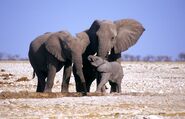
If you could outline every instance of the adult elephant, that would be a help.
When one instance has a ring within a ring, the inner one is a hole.
[[[145,30],[141,23],[135,20],[131,19],[121,19],[123,20],[118,20],[113,22],[108,20],[104,20],[100,21],[101,20],[95,20],[89,29],[83,32],[85,33],[89,36],[90,42],[83,55],[83,71],[86,82],[87,90],[89,93],[91,83],[93,82],[96,77],[98,77],[97,83],[99,83],[100,75],[95,75],[97,74],[95,70],[88,60],[87,57],[90,55],[94,55],[96,52],[99,57],[100,57],[104,59],[107,57],[109,61],[115,61],[121,59],[121,52],[125,51],[136,43],[144,31]],[[77,92],[81,92],[82,87],[79,85],[80,80],[76,74],[74,73],[76,84],[76,88]],[[73,70],[75,71],[76,67],[74,66]],[[109,51],[111,53],[108,55]]]
[[[82,89],[84,93],[82,94],[86,95],[86,88],[85,81],[82,70],[82,55],[89,43],[89,40],[87,35],[83,33],[81,33],[77,34],[77,37],[73,37],[69,32],[61,31],[59,32],[47,33],[38,37],[34,40],[31,42],[29,50],[29,59],[32,66],[38,78],[37,90],[35,91],[40,92],[51,92],[53,86],[55,74],[64,66],[63,78],[62,87],[62,92],[68,92],[68,86],[72,68],[72,62],[73,62],[77,70],[76,74],[80,79],[82,83],[81,84]]]

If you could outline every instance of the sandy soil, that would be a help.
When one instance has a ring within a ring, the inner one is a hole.
[[[62,76],[62,71],[57,73],[53,90],[53,93],[35,93],[36,88],[37,78],[32,79],[32,68],[28,62],[2,62],[1,60],[0,65],[0,118],[69,118],[100,118],[104,119],[121,118],[149,119],[160,118],[176,118],[178,119],[185,118],[185,63],[173,63],[171,62],[161,63],[131,62],[121,63],[124,71],[124,77],[122,83],[122,94],[109,94],[110,88],[109,84],[107,84],[107,93],[103,94],[99,94],[93,93],[96,88],[96,84],[94,81],[91,89],[91,93],[88,93],[88,96],[83,96],[79,93],[75,93],[75,88],[74,77],[72,76],[70,83],[70,93],[60,93],[61,88]]]

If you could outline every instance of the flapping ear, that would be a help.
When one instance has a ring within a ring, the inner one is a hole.
[[[135,44],[136,44],[136,43],[142,34],[145,30],[144,28],[139,22],[132,19],[122,19],[124,20],[119,20],[114,22],[116,25],[117,29],[116,44],[114,46],[114,51],[117,55],[117,53],[121,53],[122,51],[126,51],[127,49]]]
[[[45,46],[46,50],[50,53],[56,58],[60,61],[65,61],[65,59],[64,55],[62,51],[62,46],[61,48],[62,43],[60,38],[57,34],[56,32],[56,34],[52,34],[45,43]]]

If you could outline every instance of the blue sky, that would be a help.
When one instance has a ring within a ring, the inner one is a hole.
[[[52,31],[67,30],[73,35],[86,29],[89,28],[92,23],[95,19],[103,19],[116,20],[126,18],[132,18],[137,20],[142,23],[146,30],[140,39],[137,44],[124,53],[143,56],[148,55],[166,55],[170,56],[174,58],[180,53],[185,51],[185,0],[0,0],[0,52],[4,52],[10,54],[17,54],[23,57],[27,57],[28,50],[30,42],[36,37],[46,32]]]

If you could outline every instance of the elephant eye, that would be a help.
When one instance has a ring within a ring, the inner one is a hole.
[[[113,37],[110,39],[113,40],[115,38]]]

